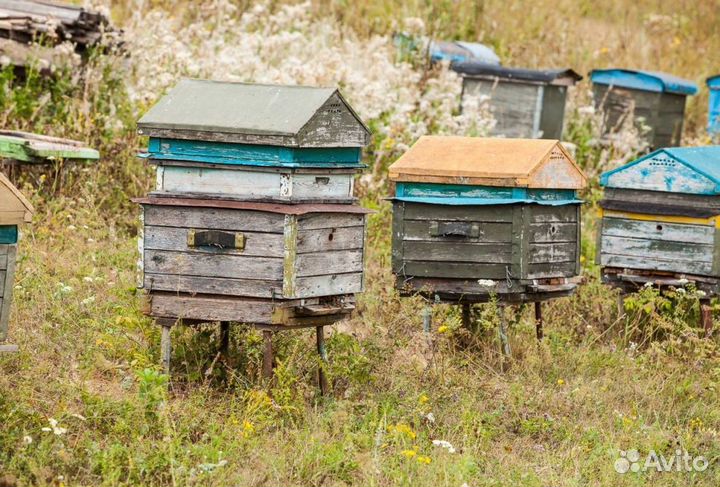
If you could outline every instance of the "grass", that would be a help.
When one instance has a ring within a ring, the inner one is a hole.
[[[614,292],[598,283],[593,241],[597,187],[588,191],[584,219],[583,264],[588,281],[574,297],[545,304],[546,340],[536,343],[530,308],[507,309],[513,359],[501,370],[494,306],[476,308],[476,334],[461,328],[458,309],[443,304],[433,308],[433,334],[422,332],[422,299],[399,299],[390,273],[389,208],[381,192],[367,194],[362,203],[377,210],[369,224],[367,291],[360,297],[358,312],[328,336],[330,397],[320,397],[313,382],[317,361],[310,332],[282,333],[276,338],[278,365],[272,383],[261,380],[261,336],[242,324],[232,328],[230,358],[217,357],[218,335],[214,326],[175,330],[172,382],[158,371],[159,331],[142,312],[142,293],[136,289],[137,207],[128,200],[149,190],[153,173],[133,156],[145,142],[133,135],[137,111],[123,89],[122,72],[113,57],[92,57],[87,74],[73,81],[15,80],[7,69],[0,73],[0,118],[4,126],[80,138],[100,148],[104,159],[97,164],[70,166],[59,192],[44,169],[27,170],[20,183],[37,208],[33,224],[23,227],[10,334],[20,353],[0,356],[0,486],[51,485],[509,485],[716,485],[720,480],[718,339],[705,339],[697,326],[697,295],[691,291],[664,297],[648,289],[626,301],[625,317],[619,316]],[[603,4],[567,2],[317,2],[318,15],[330,12],[361,35],[390,32],[404,15],[423,16],[436,33],[455,38],[479,38],[492,43],[507,59],[535,66],[563,64],[586,68],[618,62],[670,70],[697,80],[713,71],[708,54],[719,41],[714,32],[718,3],[689,1],[680,8],[644,0]],[[621,451],[635,448],[645,456],[651,449],[669,458],[678,447],[711,462],[706,472],[645,472],[620,475],[612,468]],[[569,122],[568,138],[577,144],[579,162],[594,175],[603,156],[591,145],[592,131],[575,112]],[[646,20],[655,13],[678,19],[681,47],[665,35],[652,38]],[[702,141],[702,97],[691,101],[686,140]],[[130,5],[119,2],[114,14],[121,23]],[[447,440],[456,452],[432,444],[433,440]],[[368,153],[367,161],[385,165],[388,161]]]

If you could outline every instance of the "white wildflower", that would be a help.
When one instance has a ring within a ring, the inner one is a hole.
[[[83,305],[88,305],[94,303],[96,298],[94,297],[96,296],[91,296],[87,298],[82,300],[81,303]]]
[[[435,417],[433,413],[431,411],[424,416],[427,421],[431,423],[435,423]]]
[[[67,429],[59,426],[59,422],[53,418],[49,418],[48,421],[51,427],[43,427],[41,430],[44,432],[51,432],[56,435],[59,436],[67,433]]]
[[[497,282],[492,280],[486,279],[480,279],[476,281],[481,287],[485,287],[490,288],[495,287],[496,283]]]
[[[689,283],[689,280],[685,278],[682,278],[678,280],[678,283],[681,285],[685,285]]]
[[[438,446],[447,449],[449,453],[454,454],[456,451],[452,444],[447,441],[443,440],[433,440],[432,443],[434,446]]]
[[[59,291],[64,294],[68,294],[72,292],[73,290],[73,288],[72,287],[61,282],[58,283]]]
[[[705,297],[706,295],[706,293],[705,292],[701,290],[697,290],[696,293],[698,297]]]
[[[33,443],[33,438],[30,436],[29,435],[25,435],[22,441],[24,445],[29,445]]]
[[[686,292],[687,291],[683,288],[678,288],[676,292],[679,294],[685,294]]]
[[[643,287],[648,288],[649,288],[653,287],[653,283],[651,282],[646,282],[643,286]]]

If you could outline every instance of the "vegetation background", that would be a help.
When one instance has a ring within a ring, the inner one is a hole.
[[[0,486],[55,485],[509,485],[717,485],[720,481],[720,367],[717,338],[706,339],[698,328],[697,292],[678,290],[665,297],[645,289],[618,311],[614,292],[600,285],[594,260],[595,182],[586,195],[582,262],[587,283],[576,296],[546,304],[546,340],[537,345],[529,308],[507,309],[513,357],[509,368],[501,372],[494,305],[476,308],[473,333],[462,328],[457,308],[435,305],[432,335],[422,333],[422,299],[398,299],[390,272],[386,167],[422,133],[484,134],[492,125],[484,99],[458,113],[460,82],[446,67],[428,67],[422,52],[402,54],[392,45],[393,32],[484,42],[495,48],[506,66],[571,67],[583,74],[596,67],[622,66],[668,71],[704,84],[704,77],[720,72],[719,0],[654,0],[511,0],[367,1],[321,0],[305,3],[231,1],[110,0],[99,4],[125,32],[123,50],[97,49],[83,63],[72,54],[49,80],[31,70],[23,81],[5,67],[0,72],[0,126],[80,139],[100,149],[100,163],[65,167],[61,182],[49,169],[25,171],[20,184],[37,209],[33,224],[23,227],[10,337],[21,353],[0,357]],[[138,209],[129,199],[144,194],[153,183],[152,171],[134,156],[147,142],[135,135],[135,120],[181,76],[250,81],[339,85],[375,133],[364,157],[370,168],[358,183],[364,204],[377,210],[370,223],[367,289],[353,318],[336,326],[328,342],[332,396],[319,398],[313,380],[317,364],[309,331],[278,335],[278,364],[273,382],[260,379],[261,343],[258,333],[242,324],[232,328],[232,359],[218,359],[216,327],[175,330],[172,383],[158,371],[159,331],[142,312],[142,292],[136,289]],[[571,93],[565,139],[576,144],[578,161],[591,177],[632,157],[643,149],[642,134],[629,127],[610,148],[596,145],[598,115],[590,108],[589,83],[585,80]],[[710,460],[706,472],[616,473],[613,465],[623,449],[671,455],[679,448]],[[685,145],[706,144],[707,91],[688,100]]]

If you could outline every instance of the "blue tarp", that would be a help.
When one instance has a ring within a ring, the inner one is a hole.
[[[620,69],[599,69],[591,71],[590,76],[592,82],[598,84],[609,85],[654,92],[663,92],[687,95],[695,95],[698,90],[697,85],[693,82],[676,76],[661,72]]]

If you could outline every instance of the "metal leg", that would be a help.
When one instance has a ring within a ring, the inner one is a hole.
[[[618,317],[622,317],[625,313],[624,303],[626,295],[622,293],[619,293],[617,299],[617,309]]]
[[[163,324],[162,326],[161,345],[161,361],[165,374],[170,375],[171,344],[171,334],[172,326]]]
[[[469,303],[463,303],[462,306],[462,324],[464,328],[469,329],[471,328],[471,304]]]
[[[504,365],[506,360],[511,356],[511,352],[510,345],[508,340],[507,331],[507,325],[505,315],[505,305],[498,305],[499,319],[499,324],[498,331],[501,348],[502,355],[501,364],[501,370],[504,370]]]
[[[263,333],[264,348],[263,351],[263,361],[262,374],[264,378],[269,379],[273,376],[273,364],[274,358],[273,354],[272,339],[273,335],[272,331],[264,330]]]
[[[542,340],[544,336],[543,328],[542,305],[540,301],[534,303],[535,314],[536,336],[538,341]]]
[[[712,311],[710,305],[710,298],[699,299],[700,308],[700,312],[701,324],[705,332],[705,337],[711,337],[713,330],[713,326]]]
[[[323,363],[318,367],[318,382],[321,395],[325,395],[328,390],[327,378],[326,378],[324,370],[324,364],[327,363],[327,354],[325,346],[324,333],[324,326],[316,326],[316,341],[318,353]]]
[[[223,357],[227,358],[229,350],[230,332],[230,322],[226,321],[220,321],[220,351]]]

